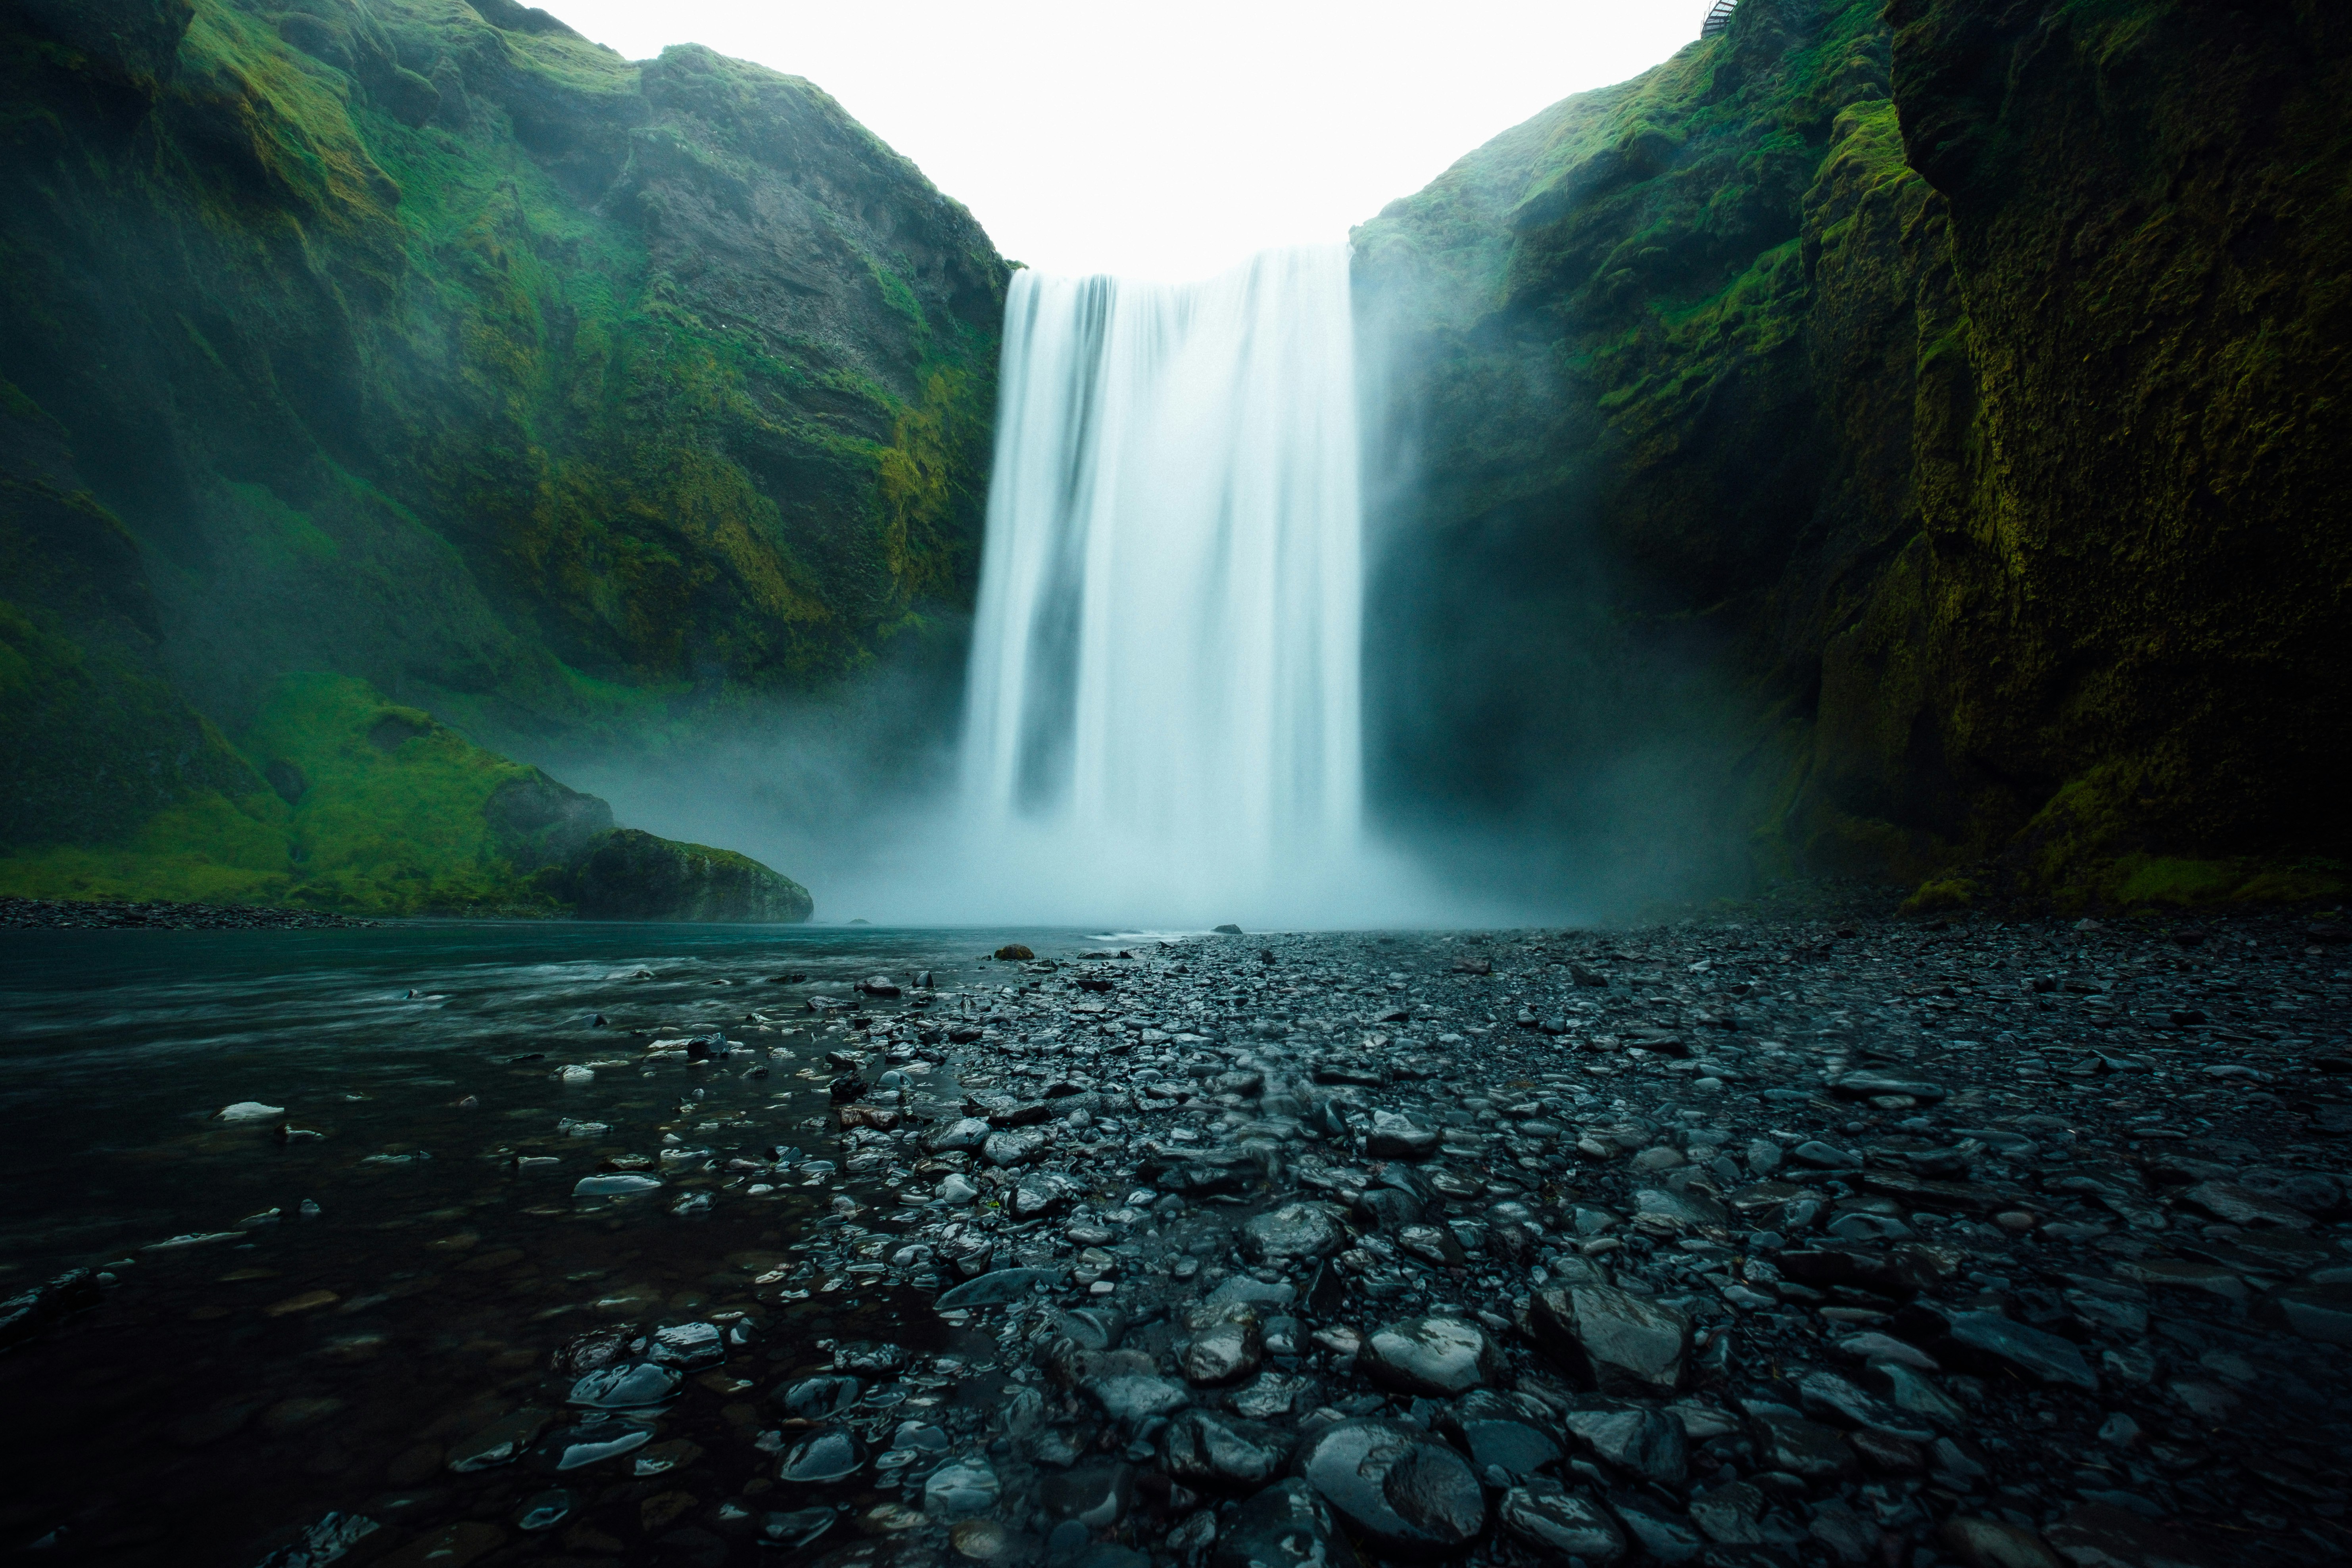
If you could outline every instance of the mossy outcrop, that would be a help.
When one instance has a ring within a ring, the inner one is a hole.
[[[2327,891],[2352,833],[2339,806],[2352,741],[2332,717],[2352,693],[2352,448],[2336,428],[2352,358],[2352,23],[2311,0],[1744,0],[1728,29],[1630,83],[1570,100],[1496,141],[1357,232],[1359,294],[1391,353],[1397,442],[1418,464],[1393,502],[1391,604],[1451,629],[1400,644],[1468,651],[1432,668],[1394,661],[1414,756],[1466,759],[1435,788],[1525,794],[1526,756],[1574,776],[1580,757],[1648,747],[1679,771],[1709,825],[1758,865],[1934,878],[1938,904],[2018,891],[2117,902]]]
[[[855,670],[970,596],[1005,267],[971,218],[811,84],[688,46],[633,64],[508,0],[0,0],[0,718],[8,727],[0,845],[124,852],[173,809],[246,799],[258,784],[234,738],[266,730],[288,675],[332,671],[453,725],[493,749],[544,757],[676,741],[735,705]]]
[[[797,884],[738,852],[667,840],[634,829],[616,829],[599,835],[567,872],[567,885],[580,912],[587,918],[761,922],[805,921],[814,909],[808,893]]]
[[[618,918],[674,921],[803,921],[814,911],[806,890],[749,858],[615,827],[607,804],[482,748],[423,710],[388,701],[361,680],[325,673],[285,676],[266,694],[253,724],[232,741],[196,720],[194,730],[215,748],[212,774],[199,780],[183,768],[162,808],[71,842],[20,843],[0,851],[0,892],[31,898],[292,905],[352,914]],[[121,688],[93,692],[111,723],[152,717],[126,704]]]

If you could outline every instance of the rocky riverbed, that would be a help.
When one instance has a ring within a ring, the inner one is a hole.
[[[335,1505],[277,1521],[245,1561],[440,1564],[521,1561],[1228,1567],[1360,1562],[2090,1565],[2322,1562],[2347,1554],[2343,1476],[2352,1462],[2352,1055],[2343,924],[2333,912],[2212,921],[1925,922],[1818,904],[1645,929],[1445,935],[1212,935],[1050,942],[828,974],[698,972],[708,1009],[674,975],[659,1004],[616,1002],[605,1059],[534,1061],[509,1074],[652,1079],[674,1113],[501,1144],[507,1180],[541,1176],[543,1237],[509,1249],[639,1248],[530,1285],[548,1303],[498,1334],[477,1385],[315,1484]],[[21,1296],[13,1362],[58,1354],[117,1300],[129,1268]],[[699,1288],[616,1285],[656,1256]],[[261,1308],[297,1321],[335,1300]]]
[[[161,900],[124,901],[52,900],[0,895],[0,929],[199,929],[242,930],[340,929],[365,928],[378,923],[363,919],[307,910],[237,905],[216,905]]]

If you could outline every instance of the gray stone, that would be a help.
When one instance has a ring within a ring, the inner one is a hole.
[[[1706,1541],[1687,1517],[1675,1511],[1654,1497],[1637,1492],[1620,1490],[1608,1494],[1607,1505],[1627,1532],[1650,1558],[1662,1564],[1675,1565],[1693,1562],[1706,1549]]]
[[[1067,1471],[1043,1477],[1039,1498],[1048,1514],[1083,1526],[1089,1531],[1104,1531],[1119,1522],[1132,1500],[1134,1472],[1124,1463],[1097,1463],[1078,1466]]]
[[[1474,1468],[1483,1477],[1495,1470],[1517,1482],[1557,1465],[1564,1456],[1562,1445],[1542,1426],[1518,1415],[1461,1415],[1447,1426],[1469,1451]]]
[[[1966,1410],[1928,1378],[1906,1364],[1883,1360],[1872,1363],[1872,1373],[1887,1385],[1887,1401],[1897,1412],[1917,1417],[1947,1432],[1961,1432],[1969,1425]]]
[[[864,1385],[854,1376],[817,1375],[794,1382],[779,1389],[775,1396],[787,1416],[802,1420],[817,1420],[847,1411],[857,1400]]]
[[[947,1310],[1000,1305],[1025,1297],[1040,1286],[1053,1287],[1066,1277],[1066,1270],[1058,1268],[1034,1267],[999,1269],[970,1280],[941,1294],[934,1302],[935,1310]]]
[[[1413,1194],[1393,1187],[1377,1186],[1367,1190],[1354,1201],[1352,1212],[1359,1224],[1376,1229],[1391,1231],[1423,1221],[1425,1212],[1423,1203]]]
[[[992,1131],[981,1145],[982,1157],[988,1164],[1002,1168],[1016,1166],[1035,1158],[1048,1142],[1041,1131],[1024,1130]]]
[[[1204,1305],[1215,1307],[1234,1303],[1245,1304],[1267,1312],[1290,1306],[1297,1300],[1297,1288],[1286,1281],[1265,1282],[1246,1274],[1236,1274],[1221,1282],[1204,1298]]]
[[[1843,1498],[1832,1498],[1813,1505],[1807,1532],[1810,1538],[1827,1551],[1832,1560],[1842,1568],[1861,1568],[1877,1557],[1882,1533],[1875,1524],[1856,1512]]]
[[[1722,1231],[1729,1227],[1730,1213],[1721,1203],[1698,1193],[1644,1188],[1634,1193],[1636,1218],[1648,1224],[1675,1230],[1691,1229]]]
[[[2278,1292],[2271,1300],[2290,1331],[2304,1340],[2352,1347],[2352,1284],[2312,1284],[2292,1287]]]
[[[1089,1379],[1081,1387],[1113,1419],[1132,1431],[1156,1416],[1167,1415],[1190,1403],[1190,1394],[1183,1387],[1155,1376],[1138,1373]]]
[[[1497,1507],[1498,1520],[1507,1533],[1557,1563],[1576,1557],[1595,1568],[1608,1568],[1626,1556],[1626,1537],[1612,1515],[1585,1490],[1569,1490],[1549,1478],[1534,1478],[1507,1491]]]
[[[1188,1319],[1192,1337],[1180,1354],[1180,1364],[1187,1380],[1197,1385],[1219,1385],[1234,1382],[1256,1371],[1265,1355],[1261,1322],[1253,1308],[1234,1302],[1224,1306],[1196,1309]]]
[[[1993,1519],[1957,1514],[1947,1520],[1937,1535],[1937,1542],[1965,1568],[2063,1568],[2063,1563],[2037,1535],[2021,1527]]]
[[[1363,1356],[1365,1369],[1378,1383],[1410,1393],[1444,1398],[1493,1382],[1506,1370],[1502,1352],[1483,1326],[1461,1319],[1425,1317],[1402,1321],[1376,1331],[1368,1340]]]
[[[1375,1158],[1424,1159],[1436,1152],[1442,1140],[1438,1130],[1419,1127],[1404,1117],[1389,1111],[1376,1111],[1365,1145],[1366,1153]]]
[[[527,1406],[504,1416],[449,1448],[446,1462],[450,1471],[467,1473],[511,1463],[553,1423],[554,1413],[545,1409]]]
[[[1459,1238],[1449,1227],[1422,1224],[1401,1226],[1395,1234],[1396,1244],[1401,1250],[1435,1267],[1461,1268],[1467,1264],[1467,1255]]]
[[[983,1459],[971,1458],[942,1465],[925,1480],[923,1489],[923,1511],[939,1520],[951,1521],[989,1512],[997,1505],[1002,1487],[994,1469]]]
[[[2205,1181],[2180,1194],[2180,1201],[2223,1223],[2245,1226],[2271,1226],[2298,1230],[2309,1229],[2315,1222],[2310,1215],[2287,1203],[2237,1184]]]
[[[1551,1287],[1534,1293],[1528,1321],[1537,1342],[1605,1394],[1671,1392],[1679,1384],[1690,1338],[1690,1322],[1683,1313],[1605,1285]]]
[[[1169,1474],[1188,1484],[1254,1489],[1263,1486],[1278,1472],[1291,1447],[1281,1433],[1253,1422],[1234,1420],[1197,1408],[1178,1413],[1160,1435],[1161,1456]]]
[[[1712,1541],[1726,1545],[1759,1544],[1765,1539],[1759,1523],[1766,1500],[1758,1488],[1744,1482],[1732,1482],[1692,1494],[1688,1512],[1694,1523]]]
[[[1210,1568],[1356,1568],[1358,1560],[1328,1508],[1305,1479],[1292,1478],[1274,1483],[1248,1500],[1218,1528],[1209,1559]]]
[[[778,1464],[777,1479],[798,1484],[826,1484],[843,1480],[858,1473],[865,1466],[866,1451],[846,1426],[833,1426],[817,1429],[787,1447]]]
[[[656,1329],[648,1350],[649,1359],[663,1365],[688,1371],[718,1364],[725,1360],[725,1341],[720,1330],[714,1323],[696,1322]]]
[[[1928,1424],[1893,1408],[1842,1377],[1829,1372],[1818,1371],[1807,1374],[1798,1384],[1800,1398],[1808,1414],[1834,1419],[1850,1426],[1916,1443],[1931,1442],[1937,1433]]]
[[[1750,1423],[1750,1434],[1756,1447],[1758,1468],[1783,1471],[1811,1481],[1843,1480],[1856,1475],[1859,1459],[1851,1447],[1837,1430],[1802,1418],[1758,1419]]]
[[[1941,1086],[1928,1081],[1874,1071],[1860,1071],[1846,1074],[1833,1081],[1831,1087],[1837,1094],[1851,1098],[1864,1098],[1883,1095],[1901,1095],[1925,1101],[1941,1100],[1948,1092]]]
[[[1228,1400],[1235,1413],[1249,1420],[1262,1421],[1290,1413],[1306,1386],[1306,1380],[1263,1371],[1254,1382],[1232,1394]]]
[[[1055,1323],[1061,1334],[1071,1341],[1074,1347],[1081,1351],[1100,1352],[1115,1348],[1124,1334],[1126,1324],[1124,1317],[1114,1310],[1093,1308],[1079,1308],[1057,1314]]]
[[[1009,1207],[1016,1219],[1030,1219],[1043,1216],[1066,1205],[1073,1194],[1073,1183],[1057,1173],[1024,1173],[1015,1184]]]
[[[1297,1460],[1297,1472],[1379,1552],[1420,1557],[1451,1552],[1472,1542],[1485,1528],[1487,1511],[1479,1482],[1461,1456],[1430,1434],[1402,1423],[1360,1418],[1345,1418],[1317,1428],[1304,1438]]]
[[[988,1121],[982,1118],[963,1117],[948,1123],[935,1131],[925,1139],[924,1147],[931,1152],[979,1150],[991,1134],[992,1129]]]
[[[1346,1244],[1346,1235],[1340,1225],[1319,1205],[1295,1202],[1250,1218],[1243,1227],[1242,1247],[1246,1256],[1267,1262],[1312,1261],[1333,1255]]]
[[[2034,1381],[2097,1392],[2098,1379],[2076,1346],[2057,1335],[2011,1321],[1994,1312],[1953,1310],[1916,1301],[1897,1316],[1895,1330],[1908,1339],[1928,1339],[1930,1352],[1961,1360],[2018,1373]]]
[[[661,1404],[675,1396],[684,1380],[679,1371],[648,1363],[619,1363],[590,1373],[575,1382],[568,1396],[568,1404],[604,1409],[642,1408]]]
[[[1686,1478],[1688,1453],[1686,1433],[1679,1418],[1643,1405],[1595,1400],[1565,1413],[1560,1420],[1569,1432],[1607,1462],[1664,1486],[1680,1487]]]
[[[572,1195],[576,1197],[601,1196],[625,1196],[652,1192],[664,1184],[659,1179],[644,1175],[623,1173],[583,1177],[573,1187]]]

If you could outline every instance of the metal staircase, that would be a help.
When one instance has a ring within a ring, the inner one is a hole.
[[[1739,0],[1711,0],[1702,24],[1701,39],[1716,37],[1728,27]]]

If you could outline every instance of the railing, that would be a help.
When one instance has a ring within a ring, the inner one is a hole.
[[[1702,39],[1715,37],[1728,27],[1739,0],[1711,0],[1704,19],[1700,35]]]

